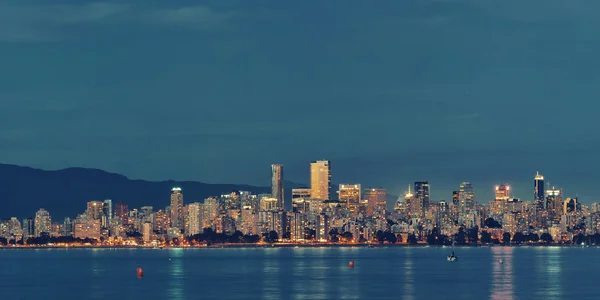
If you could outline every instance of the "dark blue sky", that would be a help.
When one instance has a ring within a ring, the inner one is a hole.
[[[489,201],[494,184],[506,180],[515,187],[516,196],[529,201],[533,194],[533,177],[537,169],[570,196],[577,194],[587,203],[597,200],[600,192],[595,178],[600,147],[597,119],[600,71],[600,40],[599,1],[512,1],[468,0],[368,1],[351,0],[323,1],[188,1],[128,0],[97,2],[84,1],[0,0],[0,157],[3,162],[53,169],[75,166],[101,168],[134,178],[192,180],[216,183],[269,184],[269,163],[284,163],[287,180],[308,182],[308,161],[323,158],[332,160],[334,182],[382,186],[397,194],[413,181],[430,180],[434,199],[447,199],[462,180],[473,181],[480,201]]]

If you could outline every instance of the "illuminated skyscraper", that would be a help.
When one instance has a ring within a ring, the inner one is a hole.
[[[563,199],[562,190],[553,187],[546,190],[546,208],[549,214],[552,218],[556,220],[560,220],[560,217],[563,213]]]
[[[12,217],[6,222],[7,226],[7,231],[4,231],[4,237],[8,239],[14,239],[17,241],[21,240],[23,236],[23,228],[21,223],[16,217]]]
[[[151,223],[149,222],[144,222],[142,226],[143,241],[146,243],[150,242],[153,233],[152,228],[153,228]]]
[[[67,218],[64,219],[63,226],[63,236],[72,236],[73,232],[72,228],[72,224],[71,219],[67,217]]]
[[[407,212],[409,216],[420,216],[422,213],[422,207],[420,202],[411,191],[411,187],[412,186],[408,185],[408,191],[405,193],[404,197],[404,201],[406,209]]]
[[[352,213],[357,212],[358,208],[361,198],[361,184],[339,184],[338,195],[340,202],[345,203],[348,208]]]
[[[203,204],[198,202],[187,205],[188,221],[187,226],[186,235],[190,236],[198,234],[202,232],[203,228]]]
[[[144,222],[150,222],[153,226],[154,224],[154,216],[153,207],[151,206],[144,206],[140,208],[140,217],[143,223]]]
[[[386,200],[387,194],[385,189],[381,188],[369,188],[364,190],[364,197],[368,202],[367,215],[373,215],[374,211],[379,211],[385,215],[386,204]]]
[[[204,224],[203,228],[211,227],[213,222],[214,222],[218,215],[218,199],[214,198],[215,197],[211,197],[204,200],[204,218],[203,222]]]
[[[260,199],[259,205],[260,211],[276,211],[278,210],[277,203],[277,199],[273,197],[267,197],[265,196]]]
[[[544,177],[537,172],[536,176],[534,178],[534,200],[536,207],[538,211],[542,211],[544,208],[545,193],[544,190],[545,187],[544,182]]]
[[[154,215],[155,222],[154,223],[154,230],[160,232],[158,233],[163,233],[167,232],[170,222],[169,214],[168,211],[162,210],[163,209],[157,211]]]
[[[34,222],[34,231],[35,237],[39,237],[44,233],[49,234],[51,231],[51,218],[49,212],[44,209],[41,209],[36,212],[36,214]]]
[[[429,207],[430,199],[430,187],[427,181],[423,181],[425,182],[415,182],[414,184],[415,198],[417,198],[420,206],[421,206],[420,210],[424,210]]]
[[[177,228],[181,230],[185,229],[184,228],[183,201],[182,189],[179,187],[175,187],[170,191],[172,191],[171,196],[171,206],[170,204],[171,212],[171,227]]]
[[[87,215],[83,215],[82,217],[79,217],[72,222],[73,237],[82,239],[89,238],[99,240],[101,231],[101,224],[100,220],[91,218]]]
[[[91,201],[87,202],[87,208],[86,213],[88,217],[94,220],[101,220],[103,212],[103,202],[99,201]]]
[[[322,161],[315,161],[311,162],[311,198],[314,198],[324,200],[330,200],[331,180],[331,168],[330,161],[320,160]]]
[[[508,184],[501,184],[494,187],[495,193],[495,200],[490,202],[490,209],[491,217],[499,221],[500,221],[503,216],[506,204],[511,198],[510,187]]]
[[[103,203],[103,212],[102,227],[108,227],[111,222],[113,213],[112,200],[108,199],[105,199]]]
[[[495,187],[495,196],[497,201],[501,201],[502,200],[506,201],[511,198],[510,190],[510,186],[507,184],[502,184],[500,185]]]
[[[460,211],[462,214],[467,213],[474,208],[475,200],[475,194],[474,189],[472,184],[468,182],[464,182],[460,185],[459,196],[459,203]]]
[[[273,164],[271,167],[271,178],[272,182],[271,186],[272,190],[272,197],[277,198],[277,208],[284,210],[284,194],[283,171],[283,165],[277,164]]]

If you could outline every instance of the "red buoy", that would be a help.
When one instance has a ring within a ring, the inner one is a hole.
[[[352,268],[354,268],[354,262],[352,261],[349,262],[349,267]]]
[[[139,277],[143,277],[143,269],[138,267],[137,270],[137,276]]]

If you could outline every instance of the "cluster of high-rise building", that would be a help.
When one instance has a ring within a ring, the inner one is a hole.
[[[453,192],[451,201],[440,201],[436,203],[429,203],[429,186],[427,182],[414,182],[414,193],[409,189],[405,194],[403,200],[396,203],[391,219],[400,220],[397,231],[414,234],[418,237],[425,237],[433,228],[437,228],[446,235],[455,234],[460,226],[466,229],[483,228],[495,238],[501,240],[503,235],[508,232],[512,236],[518,232],[524,235],[535,234],[539,235],[548,233],[556,243],[571,241],[574,235],[579,234],[590,235],[600,232],[600,212],[598,203],[594,203],[589,207],[580,203],[577,198],[564,198],[562,189],[546,186],[542,175],[538,173],[534,176],[532,200],[526,201],[513,197],[511,186],[505,183],[494,186],[495,198],[490,201],[476,201],[475,190],[472,184],[468,182],[464,182],[460,185],[459,190]],[[490,223],[500,225],[490,226]]]
[[[376,232],[391,232],[404,241],[409,234],[422,241],[435,228],[445,235],[455,234],[461,226],[465,229],[484,228],[494,237],[501,238],[504,233],[549,233],[555,241],[570,241],[575,233],[592,234],[600,232],[600,207],[596,202],[589,207],[578,202],[577,198],[564,198],[562,190],[545,185],[543,176],[538,173],[534,178],[534,187],[531,201],[523,201],[512,196],[510,184],[495,185],[495,198],[490,201],[477,201],[474,185],[468,182],[461,183],[457,191],[453,191],[451,200],[431,201],[430,196],[430,184],[426,181],[414,182],[389,210],[386,205],[387,193],[383,188],[364,187],[358,183],[347,183],[332,187],[331,180],[331,162],[326,160],[310,162],[310,187],[291,189],[291,199],[286,197],[283,165],[271,165],[271,193],[256,195],[246,191],[238,191],[205,199],[201,202],[184,203],[184,190],[179,187],[172,187],[170,201],[167,207],[156,210],[151,206],[130,209],[127,204],[120,202],[113,204],[112,200],[94,201],[87,202],[86,211],[72,219],[67,217],[61,222],[53,221],[48,211],[40,208],[33,217],[20,220],[16,217],[0,220],[0,236],[8,240],[26,241],[31,238],[69,236],[83,239],[87,238],[109,242],[133,240],[148,244],[193,236],[202,233],[205,228],[211,228],[214,232],[231,234],[238,231],[246,235],[266,236],[275,232],[280,240],[295,242],[325,242],[344,236],[346,242],[369,242],[376,238]],[[291,201],[291,209],[285,209],[287,201]]]

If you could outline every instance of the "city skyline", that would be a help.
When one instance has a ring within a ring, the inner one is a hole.
[[[488,200],[494,198],[494,187],[502,183],[507,183],[511,185],[511,191],[515,197],[526,201],[533,200],[535,196],[530,186],[531,176],[528,178],[523,174],[518,174],[518,180],[511,181],[505,180],[485,181],[486,185],[481,184],[480,180],[470,180],[470,182],[476,189],[480,199]],[[570,181],[560,182],[557,180],[553,180],[554,174],[550,176],[545,176],[544,189],[551,187],[562,189],[568,193],[579,198],[582,203],[591,203],[600,198],[579,192],[577,185]],[[393,185],[373,184],[366,184],[358,180],[349,180],[345,182],[359,182],[364,187],[385,188],[389,196],[388,201],[388,205],[393,205],[393,201],[404,194],[407,184],[412,184],[418,180],[405,179]],[[451,200],[452,194],[464,180],[455,180],[453,184],[439,184],[435,181],[427,180],[432,183],[431,199],[438,201],[441,200]],[[283,182],[291,182],[292,185],[310,187],[310,169],[305,167],[308,178],[303,181],[293,181],[286,177],[283,179],[282,186],[284,186]],[[338,184],[345,183],[338,179],[344,170],[339,170],[332,176],[330,192],[335,193]],[[272,176],[263,171],[263,184],[255,187],[272,189]],[[119,196],[109,193],[101,196],[109,199]],[[178,182],[185,182],[188,180],[175,180],[172,186],[176,186]],[[147,180],[143,178],[129,178],[129,180]],[[271,166],[280,166],[283,171],[283,164],[274,164]],[[235,183],[243,186],[246,183]],[[533,176],[539,175],[539,171]],[[109,172],[108,174],[118,174]],[[68,169],[59,169],[59,171]],[[194,199],[196,201],[203,199]],[[221,184],[219,183],[210,183],[213,184]],[[96,169],[88,169],[92,171]]]
[[[578,193],[564,188],[564,185],[553,184],[550,177],[545,177],[537,171],[535,175],[529,178],[529,182],[533,179],[535,183],[540,176],[544,182],[543,191],[552,188],[562,189],[567,194],[572,197],[577,197],[580,203],[589,204],[596,201],[596,198],[583,197]],[[523,183],[505,182],[511,186],[511,197],[518,198],[523,201],[532,201],[535,196],[535,190],[532,191],[531,184]],[[387,197],[387,203],[388,207],[393,207],[397,198],[402,198],[406,189],[406,184],[410,184],[417,183],[417,181],[402,183],[402,188],[391,190],[383,185],[367,185],[354,181],[359,184],[364,188],[385,188]],[[470,189],[474,189],[478,196],[476,201],[484,204],[495,198],[494,193],[494,187],[498,186],[502,181],[497,181],[494,185],[489,187],[477,185],[472,182],[466,182],[470,185]],[[460,183],[451,186],[449,189],[443,190],[433,183],[433,188],[429,190],[431,201],[451,200],[453,191],[459,190],[465,182],[456,181]],[[337,172],[331,173],[330,161],[322,161],[311,161],[311,166],[317,162],[323,163],[328,167],[324,170],[325,178],[329,178],[328,183],[331,186],[329,190],[331,196],[335,199],[339,184],[351,184],[349,183],[339,183],[335,181],[331,181],[330,178],[337,179]],[[271,167],[270,179],[265,181],[270,182],[269,188],[272,194],[275,181],[273,180],[274,168],[280,168],[283,175],[283,164],[273,164]],[[120,196],[116,194],[106,193],[101,197],[108,199]],[[297,186],[302,186],[310,188],[310,179],[308,184],[291,183]],[[288,178],[281,177],[282,186],[284,186],[283,182],[289,182]],[[204,201],[200,198],[195,198],[191,201]],[[179,188],[176,180],[172,186]],[[118,200],[121,201],[127,201],[126,197]],[[290,203],[288,198],[286,208]],[[91,199],[80,198],[87,201]],[[427,186],[430,183],[426,180]],[[416,194],[416,189],[412,189]],[[289,193],[289,189],[284,194]],[[305,169],[311,170],[311,167]],[[263,187],[266,188],[267,184]]]
[[[309,184],[301,185],[293,189],[299,190],[306,189],[313,195],[317,195],[316,199],[327,200],[357,197],[355,204],[362,200],[377,201],[362,197],[363,193],[369,194],[368,190],[383,190],[386,195],[398,198],[392,204],[387,198],[386,207],[392,207],[402,200],[406,201],[406,196],[414,197],[424,206],[429,206],[431,202],[450,201],[455,200],[463,205],[467,203],[469,207],[475,203],[483,205],[498,199],[508,200],[513,198],[522,201],[530,201],[539,206],[541,200],[541,208],[546,202],[547,192],[559,191],[563,196],[564,190],[560,186],[550,185],[550,181],[544,181],[544,177],[538,170],[532,178],[534,187],[531,198],[523,197],[514,194],[514,186],[507,182],[498,183],[490,189],[495,196],[490,199],[483,199],[475,197],[475,193],[480,194],[471,182],[463,181],[445,197],[437,199],[430,196],[430,186],[428,181],[413,181],[414,188],[409,184],[408,189],[404,189],[399,195],[390,195],[386,188],[379,186],[364,186],[360,183],[354,184],[339,184],[335,191],[331,181],[332,174],[331,161],[327,160],[313,160],[309,164],[310,176]],[[283,164],[271,164],[270,181],[271,194],[276,201],[275,207],[286,210],[284,193],[278,196],[283,190],[285,179],[283,175]],[[171,187],[170,214],[175,217],[174,227],[183,227],[183,205],[183,189],[179,185]],[[105,212],[111,219],[113,212],[112,200],[108,196],[107,200],[100,201],[94,200],[86,200],[88,206],[86,211],[92,211],[94,216],[98,214],[97,210]],[[121,201],[116,204],[114,212],[121,211],[127,211],[127,205]],[[578,203],[590,204],[580,198],[578,194],[570,195],[572,199],[576,198]],[[207,199],[194,199],[193,202],[205,201]],[[325,190],[328,197],[322,196]],[[125,214],[121,212],[121,216],[127,218]],[[355,188],[357,192],[350,192]],[[459,198],[453,199],[459,194]]]
[[[160,243],[175,244],[201,242],[214,232],[231,236],[233,243],[245,241],[250,243],[283,241],[289,243],[370,243],[374,241],[394,243],[407,243],[448,244],[450,235],[461,244],[477,244],[479,239],[484,243],[552,243],[593,242],[600,237],[600,203],[594,202],[591,206],[583,205],[578,199],[550,186],[544,187],[544,176],[537,171],[533,179],[533,199],[527,202],[516,198],[509,183],[500,183],[494,187],[495,197],[487,203],[477,200],[477,194],[472,183],[463,181],[453,193],[450,201],[431,199],[429,181],[415,181],[390,209],[383,200],[388,193],[383,189],[364,187],[359,183],[339,185],[336,193],[331,193],[331,160],[317,160],[309,163],[311,185],[307,188],[292,188],[291,209],[283,207],[284,199],[282,193],[283,165],[271,164],[271,193],[258,195],[245,191],[235,191],[189,203],[184,202],[183,189],[179,186],[172,187],[169,205],[157,208],[148,205],[131,209],[123,202],[116,203],[114,210],[112,199],[87,201],[85,211],[74,218],[66,217],[63,222],[57,222],[46,208],[37,209],[34,217],[23,218],[22,222],[16,217],[0,219],[0,242],[5,245],[9,240],[14,246],[18,242],[23,245],[48,242],[50,238],[59,241],[83,242],[90,239],[102,245],[121,245],[126,244],[156,247]]]

